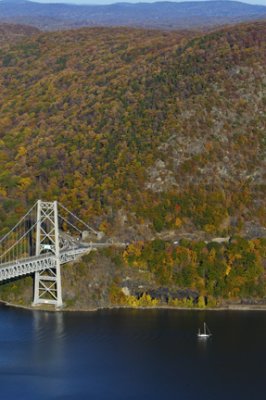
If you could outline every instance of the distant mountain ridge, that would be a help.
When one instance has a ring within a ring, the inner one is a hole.
[[[27,24],[46,30],[51,30],[65,28],[72,28],[84,26],[120,26],[141,27],[169,29],[190,28],[199,28],[249,21],[266,18],[266,6],[254,5],[233,1],[218,1],[182,2],[178,3],[172,2],[140,3],[117,3],[109,5],[90,5],[54,4],[46,4],[33,2],[25,0],[2,0],[0,3],[0,21]]]

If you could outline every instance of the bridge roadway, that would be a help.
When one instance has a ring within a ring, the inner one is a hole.
[[[24,275],[26,275],[45,270],[52,269],[56,267],[56,258],[54,254],[50,253],[46,253],[38,256],[34,256],[27,258],[14,261],[2,264],[0,264],[0,282],[6,280]],[[94,249],[107,247],[110,246],[110,243],[89,243],[89,244],[74,248],[66,249],[60,252],[60,264],[64,264],[68,262],[74,261],[77,257],[90,251]]]

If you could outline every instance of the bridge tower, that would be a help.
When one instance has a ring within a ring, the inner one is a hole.
[[[57,307],[62,307],[62,297],[61,278],[60,257],[59,233],[58,220],[58,206],[57,201],[51,202],[44,202],[38,199],[37,206],[36,242],[36,256],[39,256],[43,254],[54,254],[56,258],[56,263],[55,268],[51,268],[39,272],[35,272],[34,298],[33,305],[46,304],[51,304]]]

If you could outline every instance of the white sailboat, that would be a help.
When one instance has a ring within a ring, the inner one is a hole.
[[[212,335],[206,323],[204,321],[204,325],[203,332],[201,332],[200,328],[198,331],[198,335],[197,333],[198,338],[204,338],[202,339],[208,338]]]

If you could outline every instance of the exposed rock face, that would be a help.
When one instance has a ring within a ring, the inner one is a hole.
[[[146,188],[151,190],[155,192],[161,192],[166,191],[172,188],[173,187],[178,186],[174,177],[174,173],[171,170],[167,169],[165,162],[161,160],[157,160],[154,166],[149,168],[148,173],[148,181],[146,184]]]
[[[136,296],[140,296],[144,293],[149,294],[153,299],[157,299],[161,301],[163,303],[167,304],[170,299],[180,299],[178,300],[190,298],[194,300],[196,300],[199,296],[198,292],[186,289],[170,289],[166,287],[160,287],[156,289],[154,289],[142,290],[138,289],[134,292]]]

